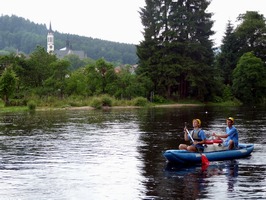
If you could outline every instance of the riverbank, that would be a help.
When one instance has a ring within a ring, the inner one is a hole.
[[[117,109],[127,109],[146,108],[159,107],[163,108],[178,107],[183,107],[208,106],[239,106],[239,104],[232,102],[212,103],[190,102],[174,102],[162,104],[157,104],[148,102],[140,103],[142,104],[135,103],[132,101],[125,102],[121,101],[113,101],[112,106],[101,106],[102,102],[95,104],[88,102],[79,102],[77,101],[69,103],[70,102],[56,101],[57,102],[49,103],[38,103],[38,105],[34,105],[34,109],[28,105],[29,106],[12,106],[8,107],[4,106],[3,102],[1,103],[0,101],[0,113],[3,112],[20,112],[32,110],[39,111],[65,110],[89,110],[100,109],[104,110]]]
[[[44,107],[36,108],[36,111],[55,110],[93,110],[97,109],[91,106],[87,106],[73,107],[68,106],[70,107],[59,108],[49,107]],[[205,104],[180,104],[176,103],[178,104],[172,104],[158,105],[146,106],[149,107],[183,107],[189,107],[202,106]],[[100,109],[106,110],[113,109],[128,109],[143,108],[143,106],[114,106],[110,107],[108,106],[104,106]]]
[[[68,106],[66,107],[37,107],[36,106],[35,111],[44,111],[63,110],[95,110],[97,109],[91,106]],[[15,107],[13,106],[11,107],[1,107],[0,109],[0,113],[3,112],[22,112],[27,111],[30,109],[26,106],[19,106]],[[176,104],[172,104],[154,105],[150,105],[145,107],[166,107],[164,108],[171,107],[190,107],[201,106],[205,104],[181,104],[177,103]],[[145,108],[142,106],[114,106],[110,107],[108,106],[104,106],[100,108],[103,110],[118,109],[132,109]]]

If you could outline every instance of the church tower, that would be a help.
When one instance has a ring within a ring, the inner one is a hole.
[[[51,23],[50,21],[50,26],[48,31],[47,40],[47,53],[53,54],[54,52],[54,35],[51,27]]]

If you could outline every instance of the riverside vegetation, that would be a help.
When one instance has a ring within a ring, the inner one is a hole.
[[[266,104],[266,57],[265,44],[266,26],[264,16],[255,11],[248,11],[238,17],[239,24],[235,29],[229,20],[221,46],[218,50],[213,47],[213,43],[210,37],[213,33],[211,29],[212,25],[211,14],[206,12],[208,1],[199,4],[197,0],[193,0],[183,4],[174,1],[165,9],[155,9],[163,2],[159,1],[152,3],[143,8],[140,13],[144,29],[144,40],[137,46],[136,54],[139,60],[136,65],[130,65],[116,66],[103,58],[95,60],[80,60],[72,55],[59,60],[55,55],[47,53],[43,47],[39,46],[29,55],[15,53],[0,55],[0,96],[5,107],[16,106],[26,106],[30,109],[53,107],[62,108],[90,106],[96,108],[115,106],[133,106],[138,105],[150,106],[161,104],[183,103],[189,100],[203,104],[239,105]],[[191,18],[191,9],[196,17]],[[77,68],[73,68],[78,63],[83,63]],[[159,12],[154,15],[149,15],[150,12]],[[162,18],[155,18],[151,16],[161,16]],[[176,13],[171,11],[174,6]],[[176,20],[172,24],[170,20]],[[154,27],[159,28],[155,32]],[[176,17],[181,15],[186,17]]]

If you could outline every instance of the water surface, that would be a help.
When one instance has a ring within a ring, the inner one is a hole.
[[[1,178],[0,187],[0,199],[95,199],[133,199],[231,199],[266,199],[266,159],[265,150],[266,108],[183,107],[177,108],[123,109],[117,109],[106,111],[91,110],[77,111],[41,111],[33,113],[0,113],[0,174]],[[251,157],[236,160],[219,162],[212,162],[206,171],[202,171],[200,166],[188,167],[168,165],[162,154],[164,150],[176,148],[183,140],[183,123],[188,122],[191,128],[191,119],[196,118],[201,118],[203,127],[207,133],[224,131],[226,126],[225,119],[228,115],[235,117],[240,136],[240,143],[255,143],[255,149]]]

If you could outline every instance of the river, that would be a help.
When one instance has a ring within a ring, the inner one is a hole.
[[[265,152],[266,136],[266,107],[210,107],[201,106],[193,107],[150,108],[130,109],[86,110],[37,111],[33,113],[0,113],[0,200],[30,200],[34,199],[43,200],[79,200],[83,199],[96,200],[121,200],[194,199],[266,199],[266,156]],[[221,133],[225,131],[227,116],[235,117],[235,125],[239,132],[240,143],[252,143],[256,146],[251,157],[228,161],[212,162],[206,171],[202,171],[200,166],[189,167],[173,166],[168,164],[162,154],[165,150],[177,148],[179,144],[183,142],[183,131],[184,123],[188,122],[190,130],[193,118],[201,118],[202,126],[206,133],[216,132]]]

